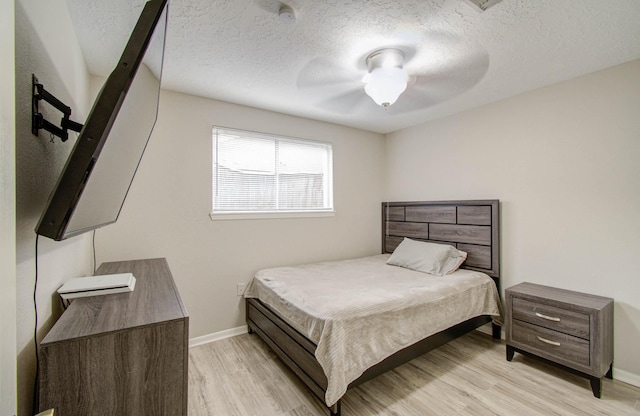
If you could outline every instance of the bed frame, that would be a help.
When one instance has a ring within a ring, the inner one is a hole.
[[[467,252],[469,256],[461,268],[481,271],[492,277],[500,291],[499,276],[500,253],[499,244],[499,200],[470,200],[465,201],[407,202],[390,202],[382,204],[382,253],[391,253],[405,237],[418,240],[449,244]],[[327,379],[315,356],[316,344],[292,327],[258,299],[247,299],[247,322],[250,333],[256,333],[323,403],[327,386]],[[435,334],[403,349],[365,371],[359,378],[350,384],[349,388],[354,387],[413,359],[491,321],[490,316],[478,316]],[[341,399],[335,404],[328,407],[331,416],[339,416],[341,411]],[[492,322],[492,334],[494,338],[500,339],[500,327]]]

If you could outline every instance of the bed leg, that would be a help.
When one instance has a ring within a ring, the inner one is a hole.
[[[334,405],[329,407],[330,416],[341,416],[341,400],[338,400]]]
[[[492,337],[495,339],[501,339],[501,326],[498,325],[494,323],[492,323]]]

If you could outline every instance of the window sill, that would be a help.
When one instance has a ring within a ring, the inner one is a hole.
[[[267,212],[217,212],[208,214],[213,221],[224,220],[240,220],[263,219],[301,218],[309,218],[332,217],[336,215],[334,209],[329,211],[289,211]]]

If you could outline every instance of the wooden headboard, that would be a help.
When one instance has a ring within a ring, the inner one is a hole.
[[[499,200],[463,200],[457,201],[400,202],[382,202],[382,253],[392,253],[405,237],[418,240],[449,244],[469,254],[462,268],[481,271],[496,279],[500,276],[499,219]]]

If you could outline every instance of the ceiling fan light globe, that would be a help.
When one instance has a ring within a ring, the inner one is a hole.
[[[405,90],[407,86],[407,81],[408,77],[406,72],[403,68],[395,67],[381,67],[373,70],[369,73],[366,81],[365,90],[366,94],[372,98],[379,106],[387,107],[396,102],[399,97]]]

